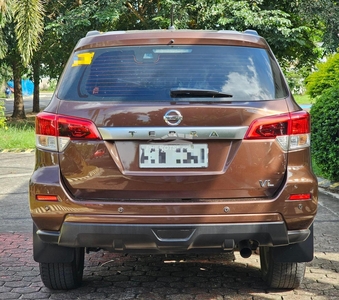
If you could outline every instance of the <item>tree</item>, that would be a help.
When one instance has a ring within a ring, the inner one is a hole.
[[[306,82],[307,92],[312,98],[314,98],[323,94],[325,90],[337,85],[339,81],[339,53],[337,53],[327,57],[327,59],[325,62],[321,62],[316,65],[317,69],[316,71],[312,73],[306,78]]]
[[[46,27],[50,23],[54,21],[57,16],[64,13],[67,9],[71,9],[75,6],[81,5],[81,1],[72,1],[68,0],[60,1],[46,0],[43,2],[44,8],[44,18],[43,22],[44,26],[44,31],[40,38],[40,42],[39,46],[34,53],[32,58],[31,65],[30,74],[33,79],[34,86],[33,99],[33,109],[32,111],[36,113],[40,111],[40,79],[42,75],[45,75],[42,70],[44,70],[43,65],[43,61],[44,59],[48,61],[48,58],[50,53],[50,43],[54,42],[53,38],[46,34]],[[54,63],[55,59],[52,60]]]
[[[47,2],[51,5],[46,9],[45,30],[43,38],[41,60],[44,66],[42,70],[42,73],[52,78],[58,78],[62,71],[72,50],[79,39],[85,36],[88,31],[93,30],[105,31],[110,30],[116,30],[119,17],[122,11],[127,10],[124,5],[125,1],[100,0],[96,1],[87,0],[79,1],[74,6],[74,1],[57,1],[60,4],[58,8],[56,2],[51,0]]]
[[[338,1],[330,0],[312,1],[300,0],[300,16],[309,19],[313,20],[314,28],[320,28],[322,33],[321,40],[323,44],[322,46],[325,50],[327,54],[333,53],[337,51],[338,47],[339,40],[338,36],[339,32],[339,5]]]
[[[12,67],[14,83],[14,107],[12,117],[15,118],[26,118],[24,107],[21,85],[21,76],[23,75],[23,71],[28,65],[32,58],[34,50],[38,47],[39,41],[39,37],[43,30],[43,26],[42,22],[43,12],[42,0],[9,0],[0,2],[0,41],[2,41],[0,48],[0,58],[2,58]]]
[[[77,40],[85,35],[87,31],[96,29],[102,31],[110,30],[159,29],[167,29],[171,22],[171,8],[174,7],[173,15],[175,27],[179,29],[210,29],[223,30],[232,29],[242,31],[249,28],[256,30],[267,39],[281,64],[289,66],[292,62],[296,65],[313,65],[319,56],[314,43],[314,31],[309,20],[298,16],[299,10],[293,8],[299,2],[295,1],[291,2],[285,1],[281,4],[270,1],[259,0],[255,1],[249,0],[236,1],[232,0],[200,0],[196,1],[184,0],[179,1],[169,0],[146,1],[140,0],[116,1],[101,0],[95,1],[83,0],[82,4],[56,17],[54,21],[47,26],[46,30],[54,43],[50,48],[56,57],[60,57],[61,61],[58,65],[58,70],[54,74],[60,74],[62,68]]]
[[[171,23],[172,7],[174,24],[179,29],[233,29],[241,31],[249,28],[254,29],[267,39],[282,66],[311,66],[319,55],[313,42],[321,36],[320,30],[325,28],[319,17],[305,9],[305,0],[296,1],[246,0],[237,1],[233,0],[198,0],[193,2],[188,0],[95,0],[57,0],[9,0],[0,2],[0,28],[4,29],[4,24],[10,22],[14,24],[14,37],[17,42],[17,53],[23,57],[22,62],[23,66],[27,66],[28,62],[32,62],[31,68],[34,80],[35,90],[33,103],[34,111],[39,111],[39,79],[42,73],[52,78],[58,78],[76,42],[90,30],[108,31],[112,30],[151,29],[167,29]],[[0,55],[7,52],[1,41],[6,36],[0,34]],[[25,28],[38,28],[38,30],[28,30],[29,35],[25,35]],[[329,4],[334,4],[329,0],[323,0]],[[44,30],[42,34],[41,24],[44,24]],[[22,47],[25,43],[30,46]]]

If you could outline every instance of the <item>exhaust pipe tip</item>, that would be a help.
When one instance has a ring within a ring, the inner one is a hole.
[[[252,254],[252,249],[251,244],[249,240],[242,240],[244,241],[240,241],[238,246],[241,257],[245,258],[249,258]]]

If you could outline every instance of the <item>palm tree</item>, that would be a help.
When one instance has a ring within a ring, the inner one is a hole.
[[[38,48],[40,41],[40,36],[43,31],[43,19],[44,13],[42,0],[0,0],[0,58],[7,62],[7,64],[11,66],[13,72],[14,86],[14,107],[12,117],[15,118],[26,118],[21,86],[21,77],[26,66],[27,67],[31,60],[34,52]]]

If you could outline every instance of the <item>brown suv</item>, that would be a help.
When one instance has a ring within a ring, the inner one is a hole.
[[[78,286],[82,281],[85,250],[103,249],[109,251],[146,254],[193,253],[216,253],[238,250],[243,257],[249,257],[254,250],[259,250],[263,277],[271,288],[294,288],[299,286],[304,275],[305,263],[313,258],[313,222],[317,209],[317,181],[311,169],[310,154],[310,116],[295,103],[275,58],[265,40],[252,30],[243,32],[225,31],[155,30],[99,33],[91,32],[76,45],[53,97],[47,108],[36,116],[36,166],[30,181],[30,209],[34,224],[34,259],[39,263],[43,283],[51,289],[69,289]]]

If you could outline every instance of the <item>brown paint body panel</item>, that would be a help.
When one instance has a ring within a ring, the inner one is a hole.
[[[279,190],[285,178],[287,166],[287,154],[283,152],[274,140],[247,141],[243,140],[201,140],[197,139],[192,143],[207,143],[209,151],[207,168],[159,169],[140,169],[139,164],[139,145],[149,143],[149,141],[127,141],[72,142],[60,156],[60,168],[66,184],[73,195],[77,198],[85,200],[95,197],[108,200],[119,199],[151,199],[212,198],[225,199],[229,198],[270,197]],[[217,129],[218,127],[249,126],[254,119],[274,114],[281,114],[286,112],[286,104],[285,100],[258,102],[251,107],[247,105],[196,105],[172,106],[164,104],[153,105],[101,103],[87,104],[83,110],[84,104],[73,101],[60,101],[58,113],[62,115],[69,115],[93,120],[97,126],[114,127],[134,127],[151,126],[156,131],[158,127],[168,127],[168,131],[173,131],[179,128],[209,126]],[[165,124],[163,117],[169,109],[177,109],[183,116],[183,122],[174,128]],[[270,180],[273,187],[260,187],[259,180]],[[97,149],[104,149],[105,154],[98,159],[93,156]],[[148,117],[143,119],[141,115]]]
[[[253,35],[242,35],[232,32],[227,32],[221,33],[216,31],[188,30],[173,31],[161,30],[152,30],[143,32],[141,36],[139,31],[131,31],[119,33],[115,32],[92,36],[81,39],[73,51],[77,51],[87,49],[99,48],[116,46],[153,45],[221,45],[244,46],[263,48],[268,48],[267,43],[261,37]]]

